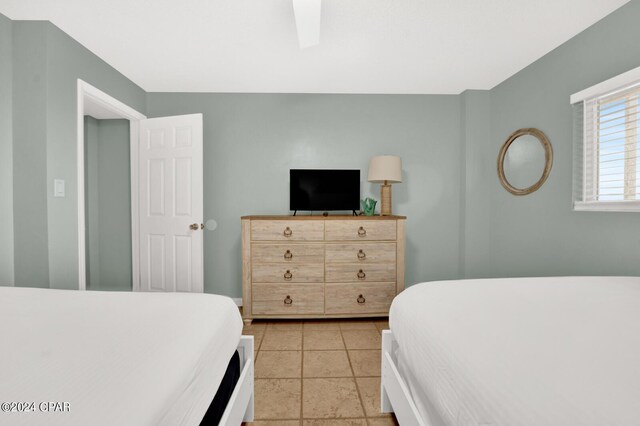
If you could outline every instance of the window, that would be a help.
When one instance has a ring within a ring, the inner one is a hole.
[[[572,96],[572,103],[577,104],[575,122],[580,124],[575,130],[576,138],[575,142],[574,159],[574,210],[624,211],[640,211],[640,134],[638,130],[640,126],[640,68],[612,79]]]

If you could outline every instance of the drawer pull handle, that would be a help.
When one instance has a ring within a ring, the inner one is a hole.
[[[287,295],[284,300],[284,304],[287,305],[292,305],[293,301],[291,297],[288,295]]]
[[[357,303],[360,304],[364,304],[366,301],[365,297],[361,294],[357,297]]]
[[[366,278],[366,274],[365,273],[361,268],[357,274],[357,278],[361,280],[363,280]]]
[[[360,260],[364,260],[366,257],[366,255],[364,251],[360,249],[358,253],[357,254],[358,259]]]
[[[292,260],[293,255],[290,250],[286,250],[285,254],[284,255],[284,259],[287,260]]]
[[[366,235],[366,231],[361,225],[358,230],[358,236],[361,237],[365,237]]]
[[[290,227],[286,227],[283,233],[284,237],[288,237],[287,238],[292,236],[292,229],[291,231]]]
[[[284,274],[284,280],[287,281],[291,281],[291,280],[293,276],[289,269]]]

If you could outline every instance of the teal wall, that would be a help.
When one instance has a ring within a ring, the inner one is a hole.
[[[634,0],[491,90],[465,92],[459,96],[226,94],[147,93],[48,22],[9,21],[0,16],[0,90],[11,95],[0,100],[0,120],[1,153],[12,154],[12,177],[5,154],[0,159],[3,185],[13,187],[12,198],[1,190],[2,229],[0,276],[6,281],[15,272],[15,285],[66,288],[77,288],[76,107],[76,78],[81,78],[149,116],[204,113],[204,168],[205,218],[218,221],[218,229],[205,232],[205,291],[239,297],[241,293],[240,239],[239,217],[248,214],[287,214],[288,169],[295,167],[360,168],[363,172],[363,196],[378,195],[378,187],[364,181],[369,157],[379,154],[396,154],[403,157],[405,182],[394,186],[394,212],[407,215],[407,283],[465,277],[601,274],[640,274],[640,215],[632,213],[578,213],[572,211],[572,112],[568,95],[640,65],[640,26],[640,0]],[[514,197],[501,188],[495,172],[498,149],[511,132],[522,127],[538,127],[550,137],[556,158],[549,180],[538,192],[526,197]],[[52,198],[53,178],[66,179],[67,197]],[[4,235],[10,235],[11,216],[16,230],[12,249]],[[124,275],[112,281],[128,288]],[[128,223],[123,215],[113,227]]]
[[[460,165],[460,101],[458,96],[320,95],[208,94],[149,93],[147,111],[150,117],[200,112],[204,114],[204,216],[218,221],[218,229],[205,232],[205,291],[241,297],[240,216],[254,214],[288,214],[288,172],[290,168],[353,168],[362,170],[363,196],[372,195],[379,199],[379,186],[366,182],[369,157],[380,154],[394,154],[403,157],[404,183],[394,185],[394,213],[407,215],[407,283],[459,277]]]
[[[460,277],[472,278],[491,277],[491,255],[487,247],[490,236],[490,206],[488,202],[490,191],[490,184],[496,171],[495,164],[495,153],[487,148],[490,136],[490,96],[488,91],[467,91],[460,95],[461,107],[461,118],[462,140],[460,161],[461,183],[460,193],[462,210],[460,228]]]
[[[48,211],[47,198],[49,185],[47,183],[47,48],[47,34],[49,23],[22,21],[16,21],[12,23],[13,31],[13,185],[14,203],[13,207],[14,221],[14,239],[15,285],[30,287],[49,287],[49,272]]]
[[[97,120],[86,115],[85,120],[85,195],[87,288],[91,290],[132,290],[131,232],[130,149],[129,120]]]
[[[146,93],[139,87],[52,24],[48,24],[48,87],[47,118],[47,180],[50,184],[56,178],[66,179],[67,185],[67,197],[54,199],[52,190],[48,192],[48,215],[50,288],[78,288],[77,262],[78,256],[77,239],[76,148],[77,128],[76,105],[77,81],[78,77],[144,114],[145,110]]]
[[[640,66],[640,1],[634,0],[493,89],[490,94],[490,111],[491,133],[487,151],[493,155],[485,161],[485,167],[493,169],[500,146],[512,131],[522,127],[537,127],[547,134],[554,148],[554,165],[548,181],[537,193],[523,197],[515,197],[503,190],[494,172],[482,185],[490,188],[490,196],[487,201],[490,212],[490,236],[491,276],[597,275],[640,275],[640,214],[634,213],[572,212],[572,109],[568,101],[571,94],[627,71]]]
[[[0,14],[0,286],[14,284],[14,266],[13,203],[13,143],[12,100],[12,52],[13,48],[12,21]]]
[[[14,228],[21,231],[15,234],[14,248],[15,285],[60,288],[78,288],[77,201],[76,189],[77,81],[79,77],[144,114],[147,93],[48,21],[13,21],[12,25],[13,47],[13,195]],[[53,179],[64,179],[66,183],[66,198],[53,198]]]

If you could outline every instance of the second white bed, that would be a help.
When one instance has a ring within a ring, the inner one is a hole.
[[[0,422],[16,425],[197,425],[207,410],[239,341],[242,329],[242,321],[237,308],[230,298],[215,295],[168,293],[87,292],[0,287],[0,400],[23,402],[69,402],[69,412],[42,413],[37,410],[31,413],[1,413]]]
[[[640,425],[640,282],[640,278],[568,277],[451,281],[420,284],[409,288],[394,300],[390,314],[390,327],[398,345],[398,367],[424,421],[431,426],[474,425],[621,425]]]

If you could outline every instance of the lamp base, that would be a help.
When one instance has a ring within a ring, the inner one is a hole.
[[[392,189],[390,184],[385,181],[385,183],[381,185],[381,207],[380,216],[388,216],[392,215]]]

